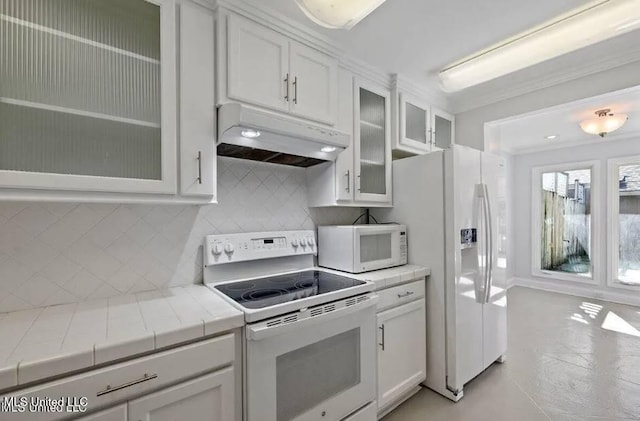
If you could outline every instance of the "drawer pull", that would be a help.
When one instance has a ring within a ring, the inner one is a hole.
[[[415,293],[412,291],[408,291],[402,294],[397,294],[398,299],[399,298],[402,298],[413,295]]]
[[[109,385],[103,390],[97,393],[97,397],[98,397],[120,390],[145,382],[158,378],[158,374],[152,374],[150,375],[145,373],[144,376],[136,380],[114,387],[112,387]]]

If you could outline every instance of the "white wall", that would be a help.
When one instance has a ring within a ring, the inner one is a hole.
[[[456,143],[462,144],[483,150],[485,145],[484,128],[485,123],[546,108],[557,105],[622,89],[640,85],[640,61],[623,66],[543,89],[468,111],[456,114]]]
[[[307,194],[304,169],[226,158],[218,158],[218,205],[196,206],[166,205],[162,206],[62,203],[0,203],[0,313],[23,309],[183,285],[202,282],[202,242],[205,234],[273,230],[314,229],[317,224],[352,223],[360,213],[360,209],[310,209],[307,205]]]
[[[513,162],[511,198],[513,255],[512,261],[515,283],[591,297],[632,304],[640,304],[640,290],[636,292],[607,286],[606,237],[606,214],[607,210],[606,177],[607,159],[640,154],[640,139],[634,138],[625,140],[609,141],[605,138],[601,142],[578,147],[566,148],[514,156]],[[532,219],[532,167],[584,161],[599,160],[601,165],[601,180],[595,181],[601,192],[600,199],[601,221],[600,238],[602,239],[600,256],[594,256],[599,266],[600,285],[596,286],[567,281],[545,279],[533,276],[531,259],[532,237],[531,229]]]

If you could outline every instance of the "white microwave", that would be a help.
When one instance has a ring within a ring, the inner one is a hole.
[[[369,225],[318,226],[318,264],[322,267],[353,273],[359,273],[407,264],[407,230],[405,225],[391,224],[371,224]]]

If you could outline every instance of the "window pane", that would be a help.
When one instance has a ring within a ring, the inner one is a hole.
[[[640,285],[640,164],[633,165],[624,165],[619,167],[619,246],[618,279],[620,283],[632,285]]]
[[[541,253],[541,269],[551,271],[574,274],[591,278],[591,169],[586,169],[568,171],[543,173],[540,181],[542,185],[541,208],[542,212]]]

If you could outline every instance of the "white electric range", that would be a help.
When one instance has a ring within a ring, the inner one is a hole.
[[[376,337],[375,308],[377,300],[373,283],[356,279],[314,266],[314,258],[317,252],[314,231],[280,231],[206,236],[203,251],[204,278],[206,285],[245,314],[244,385],[244,421],[305,421],[376,420]]]

